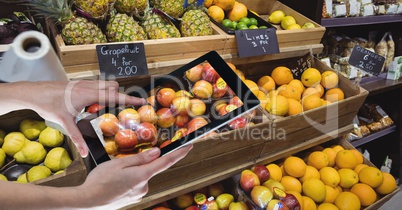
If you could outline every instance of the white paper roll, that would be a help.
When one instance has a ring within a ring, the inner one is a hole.
[[[36,31],[27,31],[18,35],[14,40],[9,49],[5,52],[1,63],[0,64],[0,79],[6,82],[27,81],[36,81],[57,80],[68,81],[68,78],[63,67],[52,46],[47,36],[40,32]]]

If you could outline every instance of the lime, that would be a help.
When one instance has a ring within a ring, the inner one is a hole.
[[[251,21],[250,20],[248,17],[244,17],[240,19],[239,22],[242,22],[246,24],[248,28],[249,25],[250,26]]]
[[[274,24],[280,24],[282,20],[286,15],[285,14],[282,10],[276,10],[272,12],[268,17],[268,22]]]
[[[225,19],[222,21],[222,25],[227,28],[230,28],[230,26],[232,22],[230,19]]]
[[[232,21],[229,27],[230,29],[235,30],[237,28],[237,24],[239,24],[235,21]]]
[[[258,29],[258,26],[256,25],[252,25],[248,28],[251,29]]]
[[[258,26],[258,20],[255,18],[249,18],[250,20],[250,25],[254,25]]]
[[[241,29],[248,28],[247,24],[243,22],[239,22],[237,25],[237,29]]]
[[[267,28],[269,27],[262,25],[264,26],[260,26],[259,28]]]

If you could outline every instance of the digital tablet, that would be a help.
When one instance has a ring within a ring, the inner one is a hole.
[[[138,119],[134,119],[134,124],[127,126],[119,125],[120,130],[129,129],[128,133],[137,133],[138,139],[142,139],[140,133],[141,127],[134,125],[145,123],[154,125],[156,130],[156,139],[145,141],[139,140],[136,147],[145,146],[141,149],[157,146],[161,149],[161,156],[169,153],[209,134],[223,132],[232,129],[238,129],[236,120],[250,116],[246,114],[259,107],[260,101],[245,84],[241,79],[222,58],[217,52],[211,51],[174,71],[169,74],[158,77],[152,77],[149,85],[134,88],[127,94],[147,99],[147,104],[139,107],[107,107],[80,120],[77,124],[88,144],[91,156],[96,164],[100,163],[111,158],[105,150],[107,139],[113,139],[113,132],[105,135],[106,131],[102,131],[100,124],[102,122],[101,115],[108,113],[118,116],[124,109],[131,108],[138,112]],[[148,111],[144,111],[145,105]],[[224,127],[228,129],[219,130]]]

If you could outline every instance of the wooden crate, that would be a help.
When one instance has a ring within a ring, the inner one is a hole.
[[[290,15],[295,18],[298,24],[302,25],[307,22],[312,22],[316,27],[311,29],[287,30],[283,30],[279,25],[273,25],[277,28],[276,32],[280,51],[284,48],[291,47],[302,46],[306,46],[311,45],[320,44],[322,38],[325,32],[325,27],[322,26],[287,6],[276,0],[252,0],[254,1],[246,0],[237,0],[246,5],[248,9],[254,11],[258,13],[262,19],[267,20],[269,14],[278,9],[284,11],[286,15]],[[235,54],[238,52],[236,40],[235,35],[228,35],[228,40],[226,44],[224,54]]]
[[[70,138],[66,137],[66,145],[64,146],[67,150],[72,160],[72,163],[62,173],[50,176],[44,179],[38,180],[32,183],[39,185],[42,185],[59,187],[76,186],[81,184],[84,182],[87,175],[87,169],[85,165],[84,161],[73,143]],[[43,120],[36,112],[29,110],[22,110],[20,111],[14,111],[0,117],[0,129],[1,129],[7,132],[18,131],[20,122],[24,119],[30,119]]]

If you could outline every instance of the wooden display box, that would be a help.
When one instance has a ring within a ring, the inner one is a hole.
[[[219,32],[218,27],[212,23],[213,34],[208,36],[188,37],[161,39],[145,40],[141,41],[127,42],[125,43],[144,43],[145,47],[145,54],[149,68],[153,67],[156,68],[163,67],[165,62],[170,62],[175,60],[192,59],[200,56],[209,51],[215,50],[219,53],[223,52],[227,38],[226,34]],[[99,70],[99,68],[96,51],[96,44],[80,45],[66,45],[62,38],[58,29],[51,21],[47,20],[46,23],[46,30],[51,41],[55,46],[55,50],[59,57],[67,73],[72,73],[90,70]],[[110,44],[118,44],[116,43],[107,43]],[[152,75],[154,72],[150,72]]]
[[[66,137],[67,142],[67,150],[72,160],[72,162],[62,173],[50,176],[44,179],[38,180],[32,183],[39,185],[42,185],[59,187],[76,186],[81,184],[85,181],[87,174],[87,169],[81,156],[73,143],[70,138]],[[0,117],[0,129],[1,129],[7,132],[18,131],[20,122],[24,119],[30,119],[43,120],[36,112],[29,110],[22,110],[20,111],[14,111]]]
[[[237,0],[246,5],[248,9],[254,11],[258,13],[262,19],[267,20],[269,14],[276,10],[282,10],[286,15],[290,15],[294,17],[299,25],[303,26],[302,25],[307,22],[312,22],[315,26],[315,28],[306,29],[288,30],[284,30],[278,25],[274,25],[277,29],[276,31],[279,48],[293,47],[309,45],[320,44],[322,38],[325,32],[325,27],[322,26],[303,15],[299,13],[291,8],[276,0],[252,0],[254,1],[246,0]],[[224,54],[236,54],[238,51],[235,35],[228,35],[228,40],[226,44]]]

